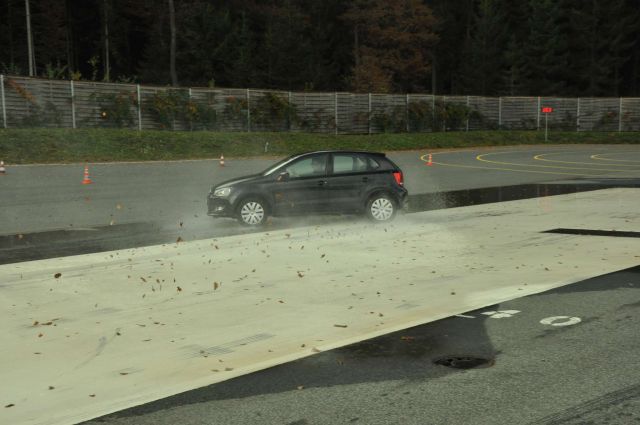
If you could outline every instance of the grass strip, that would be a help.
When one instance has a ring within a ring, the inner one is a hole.
[[[544,145],[544,131],[489,131],[422,133],[390,133],[370,135],[336,135],[297,133],[244,133],[141,131],[122,129],[0,129],[0,160],[14,164],[165,160],[218,158],[222,153],[227,157],[249,157],[265,155],[265,145],[269,155],[284,155],[307,151],[329,149],[351,149],[381,151],[523,145]],[[640,133],[596,132],[551,132],[547,144],[640,144]]]

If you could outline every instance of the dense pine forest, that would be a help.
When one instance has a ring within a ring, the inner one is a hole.
[[[0,0],[0,73],[102,81],[138,82],[148,84],[262,88],[292,90],[455,94],[472,95],[640,96],[640,0],[225,0]]]

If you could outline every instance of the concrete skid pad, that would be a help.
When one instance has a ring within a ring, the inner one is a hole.
[[[388,225],[361,224],[302,228],[30,262],[0,266],[0,376],[0,424],[70,424],[224,380],[340,346],[640,264],[640,240],[633,238],[547,234],[539,232],[556,228],[638,231],[640,205],[637,189],[611,189],[598,191],[411,214]]]

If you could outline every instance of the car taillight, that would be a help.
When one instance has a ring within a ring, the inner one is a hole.
[[[403,186],[403,176],[402,172],[394,172],[393,174],[396,181],[399,185]]]

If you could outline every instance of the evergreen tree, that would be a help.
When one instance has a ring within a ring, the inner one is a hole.
[[[494,0],[477,0],[474,20],[465,50],[467,60],[463,63],[463,82],[466,94],[487,95],[495,95],[501,91],[504,57],[503,53],[506,47],[507,38],[506,37],[507,31],[505,18],[500,8],[500,1]]]
[[[570,80],[569,61],[569,49],[567,37],[569,27],[565,7],[564,0],[530,0],[531,17],[529,23],[529,33],[525,49],[527,60],[527,67],[529,71],[529,77],[527,82],[528,94],[533,95],[567,95]]]

